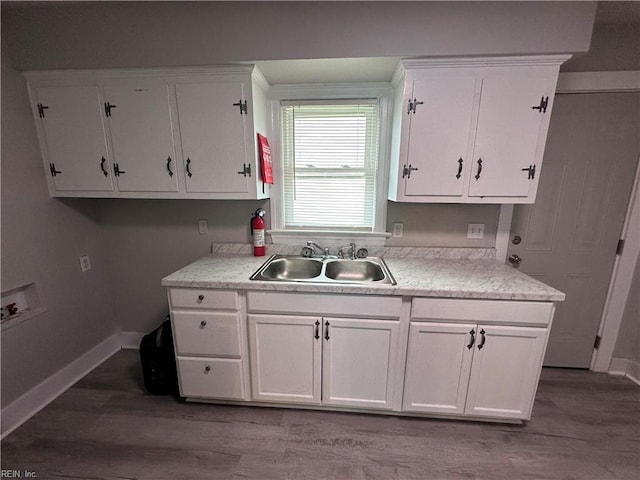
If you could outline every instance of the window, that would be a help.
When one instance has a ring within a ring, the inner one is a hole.
[[[301,230],[325,230],[373,232],[376,218],[377,171],[379,166],[380,127],[378,99],[366,100],[282,101],[281,107],[282,215],[282,228]]]

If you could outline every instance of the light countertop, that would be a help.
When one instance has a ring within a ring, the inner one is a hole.
[[[230,249],[220,248],[214,253],[198,260],[162,279],[162,286],[273,291],[364,294],[481,299],[540,301],[564,301],[565,294],[494,259],[492,249],[397,249],[371,253],[383,257],[396,281],[396,285],[329,284],[317,283],[252,281],[250,277],[269,257],[253,257],[246,248]],[[273,249],[268,253],[283,253]]]

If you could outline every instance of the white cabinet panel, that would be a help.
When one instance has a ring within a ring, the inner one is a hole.
[[[181,395],[185,397],[232,399],[241,400],[245,398],[242,359],[200,358],[191,358],[177,357],[177,363]]]
[[[330,405],[356,406],[381,409],[392,409],[393,388],[397,373],[396,363],[398,344],[399,323],[395,321],[360,319],[351,320],[323,317],[324,332],[323,359],[323,384],[322,403]]]
[[[415,112],[406,113],[410,123],[407,155],[408,169],[405,178],[405,195],[410,196],[419,196],[428,195],[461,197],[465,186],[466,176],[465,162],[472,161],[468,156],[470,135],[476,85],[479,81],[471,75],[438,75],[431,78],[414,80],[413,94],[409,100],[422,103],[415,105]]]
[[[251,354],[252,393],[255,400],[261,400],[294,403],[320,404],[321,395],[321,350],[322,346],[320,318],[277,315],[248,315]]]
[[[172,134],[172,122],[170,106],[170,85],[147,85],[143,84],[116,86],[106,86],[104,90],[112,141],[118,187],[119,191],[152,192],[178,192],[178,186],[176,171],[176,157]]]
[[[516,74],[505,74],[501,76],[488,76],[483,79],[477,130],[473,159],[473,173],[478,174],[478,161],[482,159],[482,169],[477,179],[472,177],[469,188],[469,195],[475,197],[481,196],[492,197],[525,197],[530,196],[535,177],[539,175],[540,165],[546,130],[541,141],[541,130],[543,125],[548,125],[554,93],[552,80],[547,77],[529,73],[524,69]],[[542,112],[531,107],[540,105],[541,98],[548,99],[547,112]],[[529,167],[536,165],[536,172],[529,173]]]
[[[112,173],[107,147],[106,135],[103,122],[103,113],[99,87],[91,86],[41,87],[35,89],[36,104],[35,111],[41,108],[42,114],[36,117],[47,175],[50,180],[51,194],[69,191],[100,191],[107,192],[113,190]]]
[[[476,342],[465,413],[471,415],[517,419],[526,419],[530,417],[541,368],[547,338],[548,330],[540,328],[486,326],[478,325],[479,337]]]
[[[186,174],[186,192],[220,192],[249,193],[249,177],[238,173],[243,171],[244,165],[248,164],[255,170],[252,159],[253,151],[247,153],[247,145],[252,145],[252,138],[246,138],[248,128],[253,128],[249,114],[241,113],[240,104],[247,100],[247,106],[252,102],[245,97],[250,93],[250,88],[246,88],[242,82],[219,82],[212,83],[186,84],[176,85],[176,90],[180,131]]]
[[[403,407],[405,411],[425,412],[443,414],[464,414],[468,383],[473,355],[473,341],[477,333],[476,324],[452,324],[451,323],[411,323],[410,327],[404,390]]]
[[[229,356],[241,356],[241,343],[240,316],[238,312],[232,313],[209,311],[174,311],[172,315],[176,351],[178,355],[206,355]]]

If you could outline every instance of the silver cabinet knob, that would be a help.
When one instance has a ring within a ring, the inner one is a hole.
[[[206,320],[202,320],[200,323],[200,327],[203,328],[207,325],[207,321]]]
[[[204,371],[205,369],[205,373],[209,373],[211,369],[212,368],[208,365],[206,365]]]
[[[202,294],[198,296],[198,303],[201,303],[204,299],[204,294],[203,296]]]
[[[513,254],[508,257],[508,261],[513,264],[515,265],[519,265],[522,261],[522,258],[520,257],[516,254]]]

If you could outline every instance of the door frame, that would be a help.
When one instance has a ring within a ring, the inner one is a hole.
[[[601,338],[599,349],[594,349],[589,370],[600,372],[612,372],[610,366],[627,300],[630,293],[631,283],[637,261],[640,257],[640,157],[630,198],[621,237],[625,242],[622,254],[616,256],[598,332]],[[560,72],[555,94],[634,92],[640,91],[640,71],[610,71],[608,72]],[[513,211],[513,205],[505,204],[501,206],[495,244],[497,261],[506,262]]]

